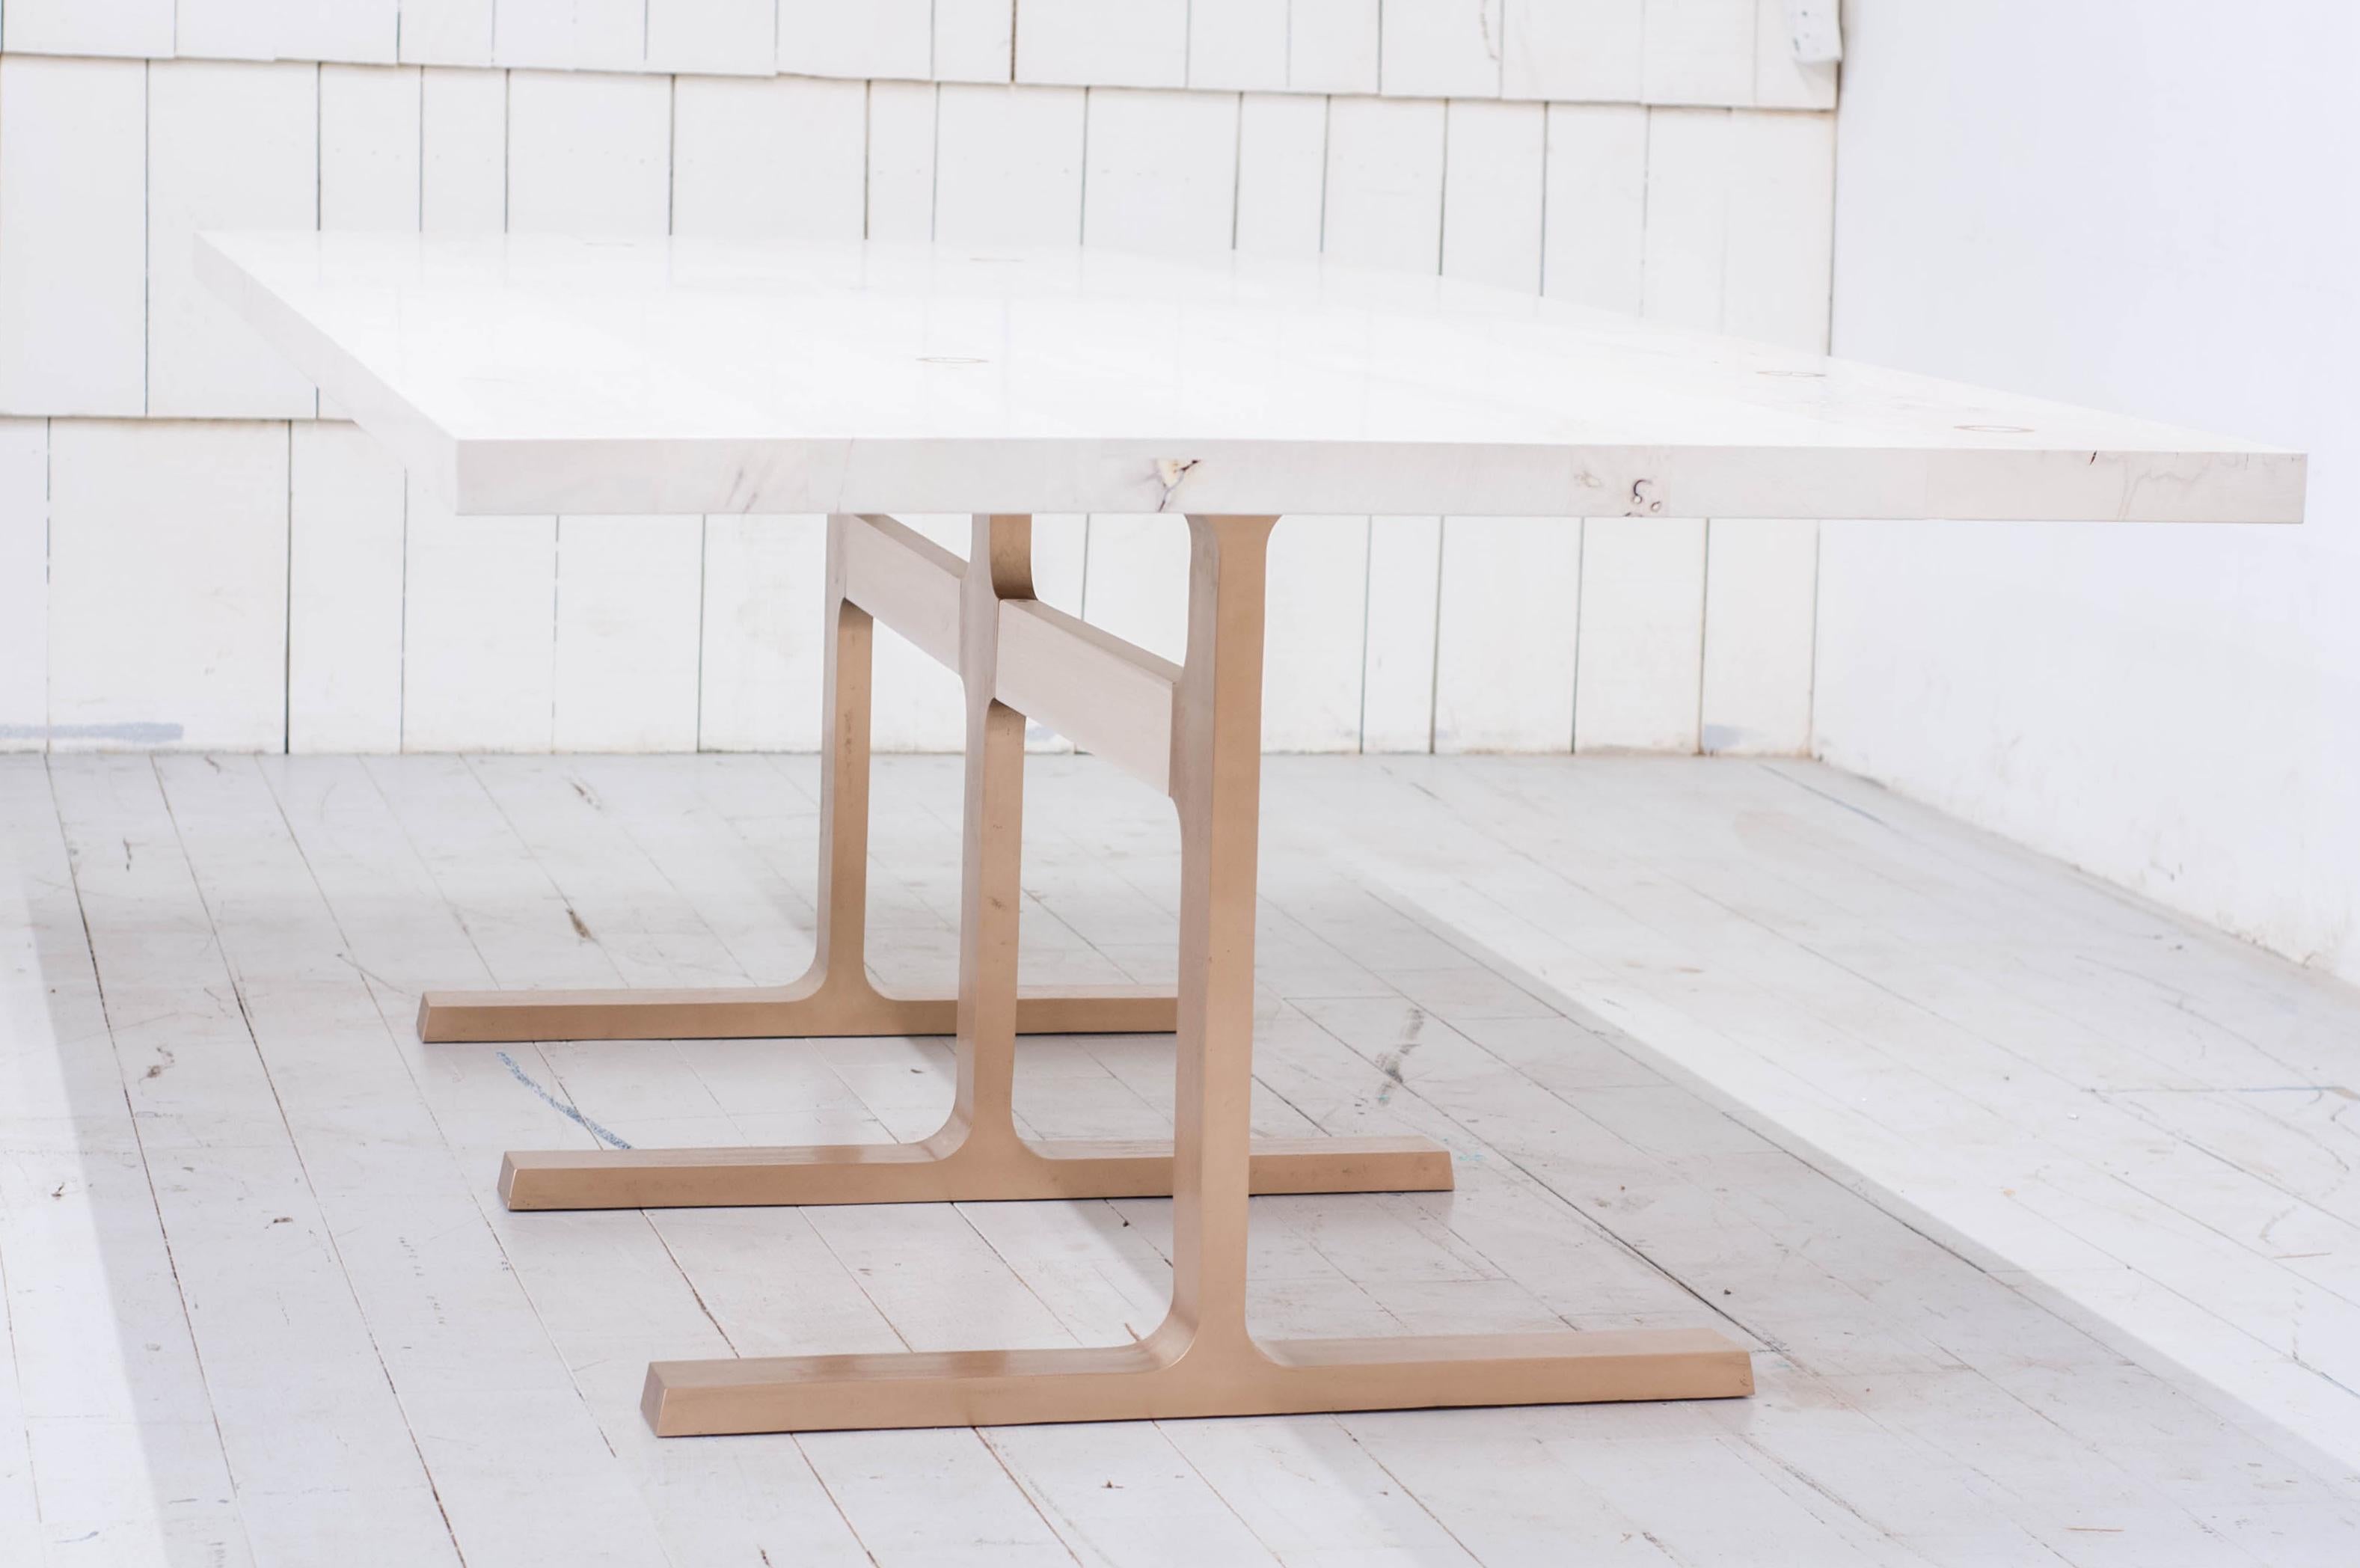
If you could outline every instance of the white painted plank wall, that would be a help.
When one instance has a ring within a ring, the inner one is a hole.
[[[1640,106],[1643,74],[1658,96],[1808,101],[1816,88],[1778,78],[1753,6],[1629,0],[1144,5],[1090,28],[1074,6],[736,5],[399,0],[399,55],[419,65],[303,63],[304,59],[390,60],[396,3],[207,12],[178,51],[295,55],[292,63],[77,59],[15,50],[101,45],[47,27],[39,0],[13,0],[0,38],[0,413],[62,417],[44,451],[73,465],[139,434],[84,435],[69,415],[310,416],[313,393],[245,338],[187,277],[188,236],[206,225],[823,235],[1308,254],[1463,276],[1804,344],[1824,337],[1831,140],[1828,115]],[[818,591],[815,519],[459,521],[409,510],[353,431],[277,427],[289,490],[257,499],[281,526],[279,742],[300,749],[809,746],[820,651],[803,608]],[[1287,750],[1797,749],[1808,733],[1814,532],[1810,524],[1574,521],[1294,519],[1274,539],[1273,569],[1291,612],[1273,634],[1267,742]],[[1043,520],[1041,575],[1092,619],[1176,655],[1183,616],[1180,535],[1169,519]],[[913,666],[880,697],[881,745],[955,746],[951,688]],[[181,525],[168,508],[115,505],[115,525],[143,536]],[[0,745],[38,745],[60,705],[53,692]],[[202,707],[175,718],[183,744],[229,744]],[[95,702],[88,671],[52,665],[40,679]],[[95,556],[44,518],[44,551],[82,563]],[[163,439],[185,462],[213,426]],[[928,525],[963,549],[962,522]]]

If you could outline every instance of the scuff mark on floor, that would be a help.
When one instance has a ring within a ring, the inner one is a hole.
[[[602,1141],[617,1149],[629,1149],[632,1146],[602,1124],[585,1115],[571,1102],[561,1098],[541,1084],[524,1070],[510,1053],[501,1049],[496,1056],[517,1080],[551,1107],[583,1127]]]

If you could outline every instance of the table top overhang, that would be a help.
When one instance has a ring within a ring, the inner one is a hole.
[[[814,242],[289,233],[200,236],[198,271],[279,350],[462,514],[915,511],[1365,513],[2278,522],[2300,521],[2306,461],[2296,452],[1591,310],[1451,279],[1368,271],[1323,259],[1229,255],[1178,259],[1107,250]]]

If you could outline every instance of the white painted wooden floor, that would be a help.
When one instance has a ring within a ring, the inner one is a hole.
[[[1819,767],[1686,759],[1273,759],[1267,794],[1258,1119],[1268,1131],[1419,1129],[1450,1143],[1458,1193],[1257,1201],[1258,1321],[1292,1334],[1710,1321],[1761,1346],[1752,1401],[665,1442],[646,1433],[635,1400],[650,1356],[1096,1342],[1142,1331],[1161,1314],[1168,1205],[1151,1202],[508,1216],[491,1190],[503,1147],[879,1138],[926,1132],[949,1098],[943,1041],[420,1047],[410,1018],[426,984],[716,983],[795,973],[807,949],[815,772],[810,758],[0,758],[0,1285],[12,1354],[0,1364],[0,1563],[335,1564],[1507,1563],[2322,1563],[2360,1562],[2360,1244],[2352,1099],[2360,1083],[2360,998]],[[1085,759],[1036,758],[1031,774],[1027,981],[1168,978],[1177,847],[1165,807]],[[889,979],[948,981],[956,893],[956,759],[880,761],[872,939]],[[1139,1136],[1168,1115],[1169,1046],[1120,1038],[1028,1043],[1019,1099],[1039,1132]]]

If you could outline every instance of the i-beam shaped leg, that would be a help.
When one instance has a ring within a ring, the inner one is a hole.
[[[1023,997],[1015,991],[1025,715],[999,700],[1003,606],[1032,607],[1030,517],[978,515],[966,564],[887,519],[831,519],[831,599],[836,630],[823,843],[821,950],[806,994],[740,993],[746,1001],[717,1002],[711,993],[592,993],[579,1002],[526,995],[470,999],[523,1038],[707,1035],[956,1033],[958,1082],[952,1114],[936,1134],[918,1143],[819,1146],[510,1152],[503,1162],[499,1192],[511,1210],[821,1204],[1162,1196],[1174,1190],[1173,1145],[1163,1141],[1027,1140],[1018,1131],[1011,1106],[1015,1036],[1031,1032],[1173,1028],[1173,998]],[[854,600],[858,592],[963,676],[967,711],[959,1001],[919,1003],[882,997],[868,987],[860,957],[871,614]],[[1263,1193],[1438,1190],[1453,1186],[1448,1151],[1423,1138],[1312,1138],[1256,1141],[1248,1178]],[[832,975],[861,976],[831,991]],[[871,569],[855,583],[856,559]]]
[[[1185,1417],[1420,1407],[1726,1397],[1753,1391],[1748,1353],[1710,1329],[1258,1343],[1246,1323],[1247,1214],[1255,1166],[1249,1135],[1264,567],[1271,518],[1193,518],[1188,652],[1178,692],[1171,762],[1183,848],[1172,1308],[1160,1328],[1133,1344],[1078,1349],[830,1355],[661,1363],[650,1366],[642,1410],[661,1435]],[[966,883],[961,966],[961,1107],[1002,1103],[1015,1020],[1015,852],[1008,831],[1019,808],[1021,718],[970,686]]]
[[[472,991],[429,992],[421,998],[419,1037],[428,1043],[614,1039],[765,1038],[947,1035],[956,1033],[956,997],[896,995],[879,989],[865,966],[865,939],[874,624],[872,615],[847,597],[846,530],[855,520],[829,519],[826,667],[814,958],[803,978],[785,985],[731,988]],[[1175,1001],[1169,992],[1114,986],[1027,992],[1018,1002],[1018,1032],[1025,1034],[1166,1033],[1175,1028]]]

